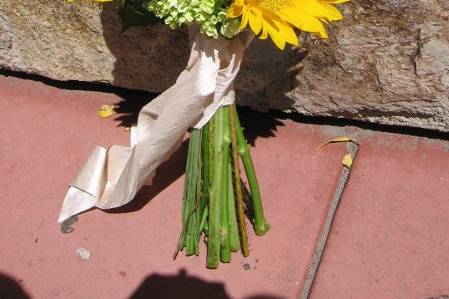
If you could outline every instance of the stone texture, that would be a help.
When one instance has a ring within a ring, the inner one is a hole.
[[[330,29],[332,38],[324,41],[302,34],[303,46],[298,49],[293,49],[280,53],[267,41],[256,41],[250,48],[237,85],[240,103],[260,110],[277,109],[295,111],[307,115],[332,116],[390,124],[403,125],[449,131],[449,2],[445,0],[358,0],[343,6],[346,19]],[[186,63],[188,52],[187,36],[185,31],[172,31],[162,24],[149,28],[134,28],[121,35],[115,6],[110,4],[102,7],[89,1],[72,4],[68,4],[63,1],[37,0],[5,0],[0,5],[0,68],[37,74],[59,80],[74,80],[102,82],[114,85],[151,91],[162,91],[172,84]]]
[[[104,8],[90,1],[83,1],[79,3],[69,4],[62,0],[45,0],[17,1],[7,0],[0,3],[0,67],[12,70],[36,74],[59,80],[77,80],[109,83],[125,87],[157,91],[163,90],[172,84],[181,70],[188,54],[188,42],[184,33],[173,31],[161,24],[150,28],[136,28],[121,36],[118,16],[114,5],[105,5]]]

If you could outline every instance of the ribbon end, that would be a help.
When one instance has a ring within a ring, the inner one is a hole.
[[[76,187],[70,186],[65,198],[64,199],[62,208],[58,219],[58,223],[61,223],[73,216],[80,213],[95,207],[96,202],[96,198],[84,191],[77,189]]]

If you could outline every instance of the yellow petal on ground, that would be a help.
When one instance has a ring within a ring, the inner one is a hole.
[[[98,115],[103,118],[106,118],[115,114],[116,114],[115,108],[117,108],[113,105],[102,105],[98,111]]]
[[[357,144],[354,140],[347,136],[340,136],[333,138],[318,146],[317,149],[319,149],[329,144],[334,143],[348,142],[352,142]]]
[[[343,157],[342,162],[342,163],[345,167],[350,168],[351,168],[353,161],[353,156],[352,158],[351,154],[347,154]]]

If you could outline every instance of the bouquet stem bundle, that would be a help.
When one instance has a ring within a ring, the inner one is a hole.
[[[249,256],[248,241],[246,228],[245,209],[252,216],[250,220],[257,236],[264,235],[270,227],[265,218],[257,179],[250,154],[237,113],[235,105],[220,108],[208,124],[201,129],[192,131],[189,144],[186,172],[182,213],[182,231],[174,258],[180,250],[185,250],[186,255],[199,255],[199,243],[203,234],[207,247],[207,267],[214,269],[218,267],[219,262],[228,263],[231,259],[231,252],[241,251],[244,256]],[[240,158],[244,167],[250,190],[251,203],[245,205],[243,187],[240,170]]]

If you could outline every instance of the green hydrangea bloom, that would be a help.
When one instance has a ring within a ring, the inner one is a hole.
[[[200,31],[210,37],[218,38],[221,26],[226,25],[227,23],[226,10],[227,5],[226,0],[149,0],[144,4],[146,9],[154,13],[158,17],[164,20],[165,23],[173,29],[177,28],[184,24],[189,25],[196,22],[200,27]]]

